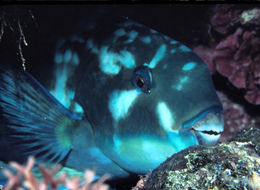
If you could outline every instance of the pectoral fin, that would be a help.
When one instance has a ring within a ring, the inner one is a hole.
[[[22,71],[16,71],[9,68],[8,69],[0,68],[0,160],[7,162],[12,160],[24,163],[29,155],[33,155],[39,160],[47,162],[58,163],[64,159],[72,149],[71,136],[75,127],[81,119],[79,116],[71,112],[60,103],[42,86],[29,73]]]

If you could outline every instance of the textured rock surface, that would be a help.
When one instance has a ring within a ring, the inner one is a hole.
[[[223,143],[213,146],[208,147],[206,146],[194,146],[184,150],[174,155],[168,159],[150,174],[148,178],[145,178],[139,182],[145,184],[134,189],[150,189],[148,190],[157,189],[165,190],[174,189],[242,189],[260,189],[260,183],[260,130],[252,128],[250,130],[245,130],[237,135],[228,143]]]

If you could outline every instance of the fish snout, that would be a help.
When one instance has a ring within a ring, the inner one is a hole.
[[[222,131],[223,133],[224,127],[224,115],[222,107],[218,106],[213,106],[200,113],[192,119],[187,122],[184,123],[182,131],[183,130],[187,130],[193,133],[199,145],[212,145],[217,143],[220,138]]]

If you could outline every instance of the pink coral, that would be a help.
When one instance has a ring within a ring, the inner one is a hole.
[[[237,89],[245,89],[244,98],[249,102],[256,105],[260,105],[260,35],[259,37],[260,29],[260,9],[256,8],[249,10],[242,11],[241,9],[236,8],[232,5],[217,5],[214,11],[214,14],[211,20],[211,27],[223,36],[217,41],[212,34],[213,42],[211,42],[208,47],[202,46],[194,47],[194,51],[198,53],[205,61],[208,65],[212,74],[217,72],[226,77]]]
[[[8,169],[3,169],[3,173],[5,174],[8,179],[8,181],[4,189],[7,190],[20,190],[22,185],[26,187],[31,190],[47,190],[49,186],[54,190],[60,185],[64,185],[72,190],[107,190],[109,186],[103,183],[110,177],[106,175],[102,177],[95,183],[91,183],[95,175],[95,171],[87,170],[85,171],[85,175],[84,184],[80,187],[81,178],[77,177],[68,178],[66,173],[63,173],[56,178],[54,177],[60,169],[59,165],[54,166],[51,170],[40,164],[40,170],[43,178],[41,182],[35,177],[32,171],[35,161],[34,157],[29,157],[26,166],[23,166],[15,162],[10,162],[10,166],[18,171],[15,175],[11,173]],[[21,178],[24,177],[24,180]]]
[[[145,190],[145,188],[144,187],[148,179],[152,172],[150,172],[145,175],[140,177],[142,178],[137,182],[136,186],[131,189],[134,190]]]
[[[212,27],[218,32],[224,34],[228,32],[232,26],[239,22],[239,15],[241,12],[241,10],[237,10],[233,11],[234,5],[226,4],[224,5],[218,5],[215,7],[214,14],[211,19]]]

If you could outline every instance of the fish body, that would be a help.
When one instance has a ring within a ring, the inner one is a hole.
[[[126,177],[132,173],[139,174],[144,174],[155,168],[173,154],[193,145],[208,144],[216,144],[224,128],[222,106],[216,94],[209,71],[205,63],[189,48],[167,36],[133,21],[127,19],[119,22],[111,23],[89,28],[79,34],[70,36],[69,43],[59,42],[54,58],[55,67],[51,85],[44,87],[33,77],[27,72],[1,67],[0,72],[0,119],[1,123],[0,160],[6,162],[13,160],[24,163],[29,155],[34,155],[39,162],[56,163],[61,163],[63,167],[82,171],[88,168],[95,169],[98,175],[108,173],[115,178]]]

